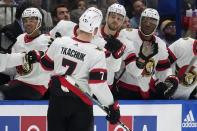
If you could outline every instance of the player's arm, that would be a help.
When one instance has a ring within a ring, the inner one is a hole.
[[[4,71],[6,68],[10,68],[20,65],[24,64],[26,60],[25,59],[25,55],[27,54],[23,53],[13,53],[11,54],[0,54],[0,67],[1,65],[0,71]]]
[[[176,90],[178,86],[179,81],[177,77],[173,75],[172,70],[170,67],[170,60],[168,59],[168,55],[167,50],[168,49],[164,50],[163,49],[162,56],[159,57],[163,59],[161,59],[159,60],[156,66],[156,73],[155,71],[156,78],[161,82],[156,83],[155,86],[157,96],[162,99],[168,99],[173,95]]]
[[[89,86],[91,91],[103,105],[107,106],[109,110],[109,115],[105,118],[110,121],[111,124],[115,124],[119,121],[120,117],[120,113],[118,103],[117,101],[114,101],[112,94],[107,84],[107,73],[105,57],[104,53],[97,57],[97,61],[96,61],[91,69],[90,68],[89,75]]]

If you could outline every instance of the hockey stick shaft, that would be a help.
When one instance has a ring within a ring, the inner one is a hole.
[[[105,112],[106,112],[107,115],[108,113],[106,110],[107,107],[106,107],[103,105],[101,103],[91,96],[82,88],[77,84],[75,82],[75,86],[82,92],[90,99],[94,102]],[[124,124],[120,121],[117,122],[127,131],[133,131],[130,129]]]

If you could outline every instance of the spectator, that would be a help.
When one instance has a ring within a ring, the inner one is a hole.
[[[91,1],[87,3],[89,4],[87,6],[89,7],[87,8],[92,7],[98,8],[97,2],[95,1]]]
[[[42,98],[48,87],[48,83],[50,78],[49,75],[47,75],[43,73],[44,71],[39,68],[39,63],[33,63],[35,64],[28,63],[26,63],[22,65],[17,67],[17,73],[14,80],[13,80],[6,85],[0,86],[0,90],[3,92],[5,99],[11,100],[9,99],[19,100],[24,99],[33,100],[37,100]],[[45,51],[48,47],[49,36],[42,34],[41,36],[39,28],[41,27],[42,20],[42,16],[38,9],[36,8],[28,8],[26,9],[25,9],[22,15],[22,20],[25,30],[26,33],[24,33],[18,36],[16,42],[12,48],[12,53],[28,52],[28,51],[32,50],[36,50]],[[38,52],[38,54],[43,54],[40,52]],[[12,70],[8,70],[6,71],[10,71]]]
[[[167,46],[167,47],[171,45],[175,40],[176,42],[176,22],[174,21],[168,20],[164,20],[166,21],[163,21],[160,27],[160,31],[161,31],[163,37],[162,37],[165,42]]]
[[[13,4],[13,0],[2,0],[1,2],[0,0],[0,5],[5,5],[9,7],[3,8],[5,7],[0,7],[0,29],[4,26],[8,24],[11,24],[13,22],[12,19],[14,20],[14,17],[13,17],[16,11],[16,7],[13,7],[11,6],[15,4],[14,2]],[[6,9],[6,13],[5,15],[5,11]],[[13,8],[13,10],[11,9]]]
[[[53,23],[50,12],[48,12],[45,10],[41,8],[42,2],[42,0],[32,0],[32,3],[38,8],[41,13],[43,18],[42,25],[41,29],[42,33],[46,33],[47,32],[53,27]]]
[[[79,22],[79,18],[84,12],[87,7],[86,2],[83,0],[79,0],[77,4],[78,5],[77,9],[72,10],[71,13],[71,21],[73,21],[73,22],[78,24]]]
[[[123,25],[122,23],[121,29],[130,28],[131,28],[130,21],[129,17],[127,16],[126,15]]]
[[[133,10],[132,11],[132,15],[133,15],[131,19],[130,20],[131,27],[137,29],[139,26],[140,18],[141,14],[144,10],[146,7],[142,1],[140,0],[134,0],[132,4]]]
[[[84,0],[79,0],[78,3],[78,9],[82,10],[84,12],[86,10],[87,6],[86,1]]]
[[[119,1],[117,0],[106,0],[106,3],[107,7],[108,7],[115,3],[119,3]]]
[[[60,20],[65,20],[70,21],[70,13],[67,7],[68,6],[62,5],[57,5],[53,10],[51,14],[52,14],[53,22],[54,27]]]

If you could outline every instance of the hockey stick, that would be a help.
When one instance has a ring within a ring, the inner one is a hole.
[[[110,114],[108,112],[107,109],[108,111],[107,107],[106,107],[103,105],[97,100],[91,96],[82,88],[76,83],[74,82],[71,83],[75,85],[73,86],[75,86],[82,92],[90,99],[94,102],[108,115]],[[117,122],[127,131],[133,131],[130,129],[124,124],[120,121]],[[68,76],[66,76],[66,78],[69,82],[72,81],[74,81],[70,79],[73,79]]]

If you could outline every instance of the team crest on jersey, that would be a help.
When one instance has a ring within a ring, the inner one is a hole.
[[[176,63],[176,71],[175,72],[177,76],[178,76],[180,80],[180,84],[186,87],[188,87],[192,86],[196,83],[197,79],[197,74],[195,70],[194,72],[194,68],[192,69],[187,73],[183,75],[183,72],[184,74],[186,70],[188,66],[189,65],[185,66],[184,65],[181,69]]]
[[[133,28],[126,28],[126,31],[133,31]]]
[[[22,72],[20,73],[23,77],[23,75],[27,75],[32,72],[33,68],[33,64],[30,64],[27,62],[23,64],[22,67]]]
[[[143,72],[143,76],[148,77],[152,76],[154,73],[155,62],[154,59],[150,58],[145,66],[145,68]]]

